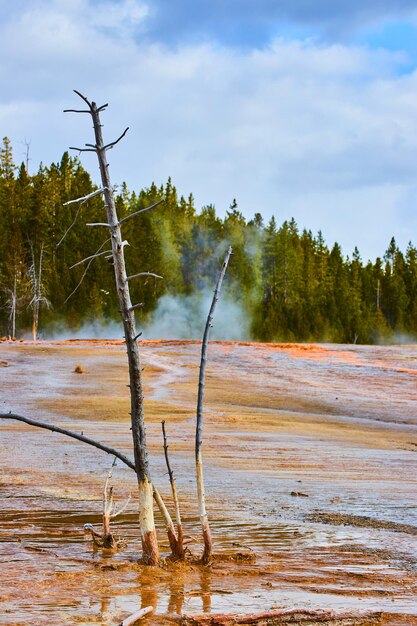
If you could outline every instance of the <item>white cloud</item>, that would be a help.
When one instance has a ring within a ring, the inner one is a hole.
[[[330,242],[337,239],[348,253],[357,243],[364,256],[382,254],[392,234],[404,246],[410,238],[417,242],[417,213],[405,210],[414,203],[417,193],[417,74],[401,74],[406,59],[397,53],[342,45],[322,45],[315,41],[289,42],[278,40],[264,50],[240,51],[209,44],[171,48],[149,43],[137,43],[138,33],[146,25],[147,6],[141,2],[57,1],[26,3],[27,10],[13,13],[0,25],[0,54],[4,61],[0,73],[3,88],[0,103],[0,124],[3,134],[12,138],[17,160],[23,159],[22,139],[31,139],[32,166],[58,160],[68,145],[80,145],[91,140],[91,123],[85,116],[63,115],[62,108],[78,105],[73,87],[99,102],[111,102],[108,110],[103,116],[105,137],[111,140],[128,124],[131,130],[123,143],[109,155],[114,182],[126,179],[131,189],[166,180],[171,175],[181,194],[194,193],[198,205],[214,202],[220,212],[226,209],[234,196],[248,217],[258,210],[268,217],[275,213],[279,221],[294,216],[301,226],[322,230]],[[96,165],[92,156],[83,158],[86,167],[95,174]]]

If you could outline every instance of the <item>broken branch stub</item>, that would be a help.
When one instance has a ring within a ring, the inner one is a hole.
[[[216,306],[219,297],[222,284],[232,251],[231,245],[229,246],[218,279],[206,323],[202,344],[198,390],[197,413],[196,426],[195,451],[198,502],[200,519],[202,527],[204,546],[202,561],[205,564],[209,563],[212,551],[212,541],[206,508],[205,501],[202,453],[203,402],[204,400],[205,371],[207,356],[207,348],[209,335]]]

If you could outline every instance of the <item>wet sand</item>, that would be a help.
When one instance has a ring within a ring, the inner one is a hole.
[[[383,616],[358,623],[417,624],[417,504],[417,346],[372,347],[320,345],[231,343],[210,343],[207,376],[204,449],[207,502],[217,558],[211,568],[174,565],[151,571],[138,566],[139,548],[135,483],[132,471],[118,464],[113,471],[115,495],[121,504],[132,491],[132,501],[125,513],[115,521],[116,532],[127,539],[127,548],[116,555],[94,551],[82,525],[100,522],[101,492],[112,458],[79,442],[14,422],[0,422],[1,459],[0,492],[1,624],[112,624],[149,603],[157,609],[147,623],[160,625],[169,613],[234,612],[249,613],[275,608],[333,609],[337,612],[381,612]],[[84,433],[119,449],[131,457],[126,357],[121,342],[76,342],[0,345],[0,403],[0,411],[11,411]],[[194,423],[200,345],[193,341],[143,342],[142,350],[146,391],[147,428],[153,479],[170,503],[162,446],[160,420],[166,419],[172,464],[176,475],[191,550],[197,555],[201,551],[193,465]],[[169,552],[159,518],[159,536],[164,554]],[[227,554],[241,554],[240,563],[228,560]],[[78,363],[86,372],[73,373]]]

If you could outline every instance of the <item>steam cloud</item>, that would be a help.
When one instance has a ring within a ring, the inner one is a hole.
[[[157,307],[148,323],[143,325],[138,317],[137,328],[143,331],[142,339],[202,339],[205,325],[213,296],[213,291],[205,289],[196,294],[185,296],[164,295],[159,299]],[[213,327],[210,334],[210,339],[225,340],[248,340],[250,336],[248,318],[241,305],[224,292],[218,301],[215,313]],[[100,320],[83,324],[78,330],[72,330],[60,328],[50,329],[48,333],[43,333],[43,338],[58,339],[121,339],[123,335],[122,324],[117,322],[104,323]]]
[[[165,295],[161,297],[151,323],[144,327],[144,338],[155,339],[201,339],[203,334],[207,317],[211,304],[213,292],[205,290],[199,293],[189,296],[175,296]],[[217,305],[213,325],[210,335],[210,339],[227,340],[247,340],[250,336],[248,319],[241,306],[223,293]]]

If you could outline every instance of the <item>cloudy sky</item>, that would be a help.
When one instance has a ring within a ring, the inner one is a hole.
[[[294,216],[300,227],[322,230],[328,244],[338,241],[348,255],[357,244],[365,260],[383,254],[392,235],[404,250],[409,240],[417,245],[417,0],[255,0],[17,0],[12,3],[0,0],[0,131],[12,139],[16,161],[24,160],[25,142],[30,142],[30,169],[59,160],[68,146],[92,141],[91,124],[87,117],[61,113],[64,108],[79,106],[74,88],[96,101],[110,105],[103,118],[105,138],[110,142],[127,126],[131,128],[123,143],[109,153],[113,182],[126,181],[131,190],[166,181],[170,175],[180,194],[194,193],[197,207],[213,202],[221,216],[235,197],[240,210],[249,218],[259,211],[268,219],[274,213],[279,223]],[[83,163],[97,180],[94,155],[82,156]]]

